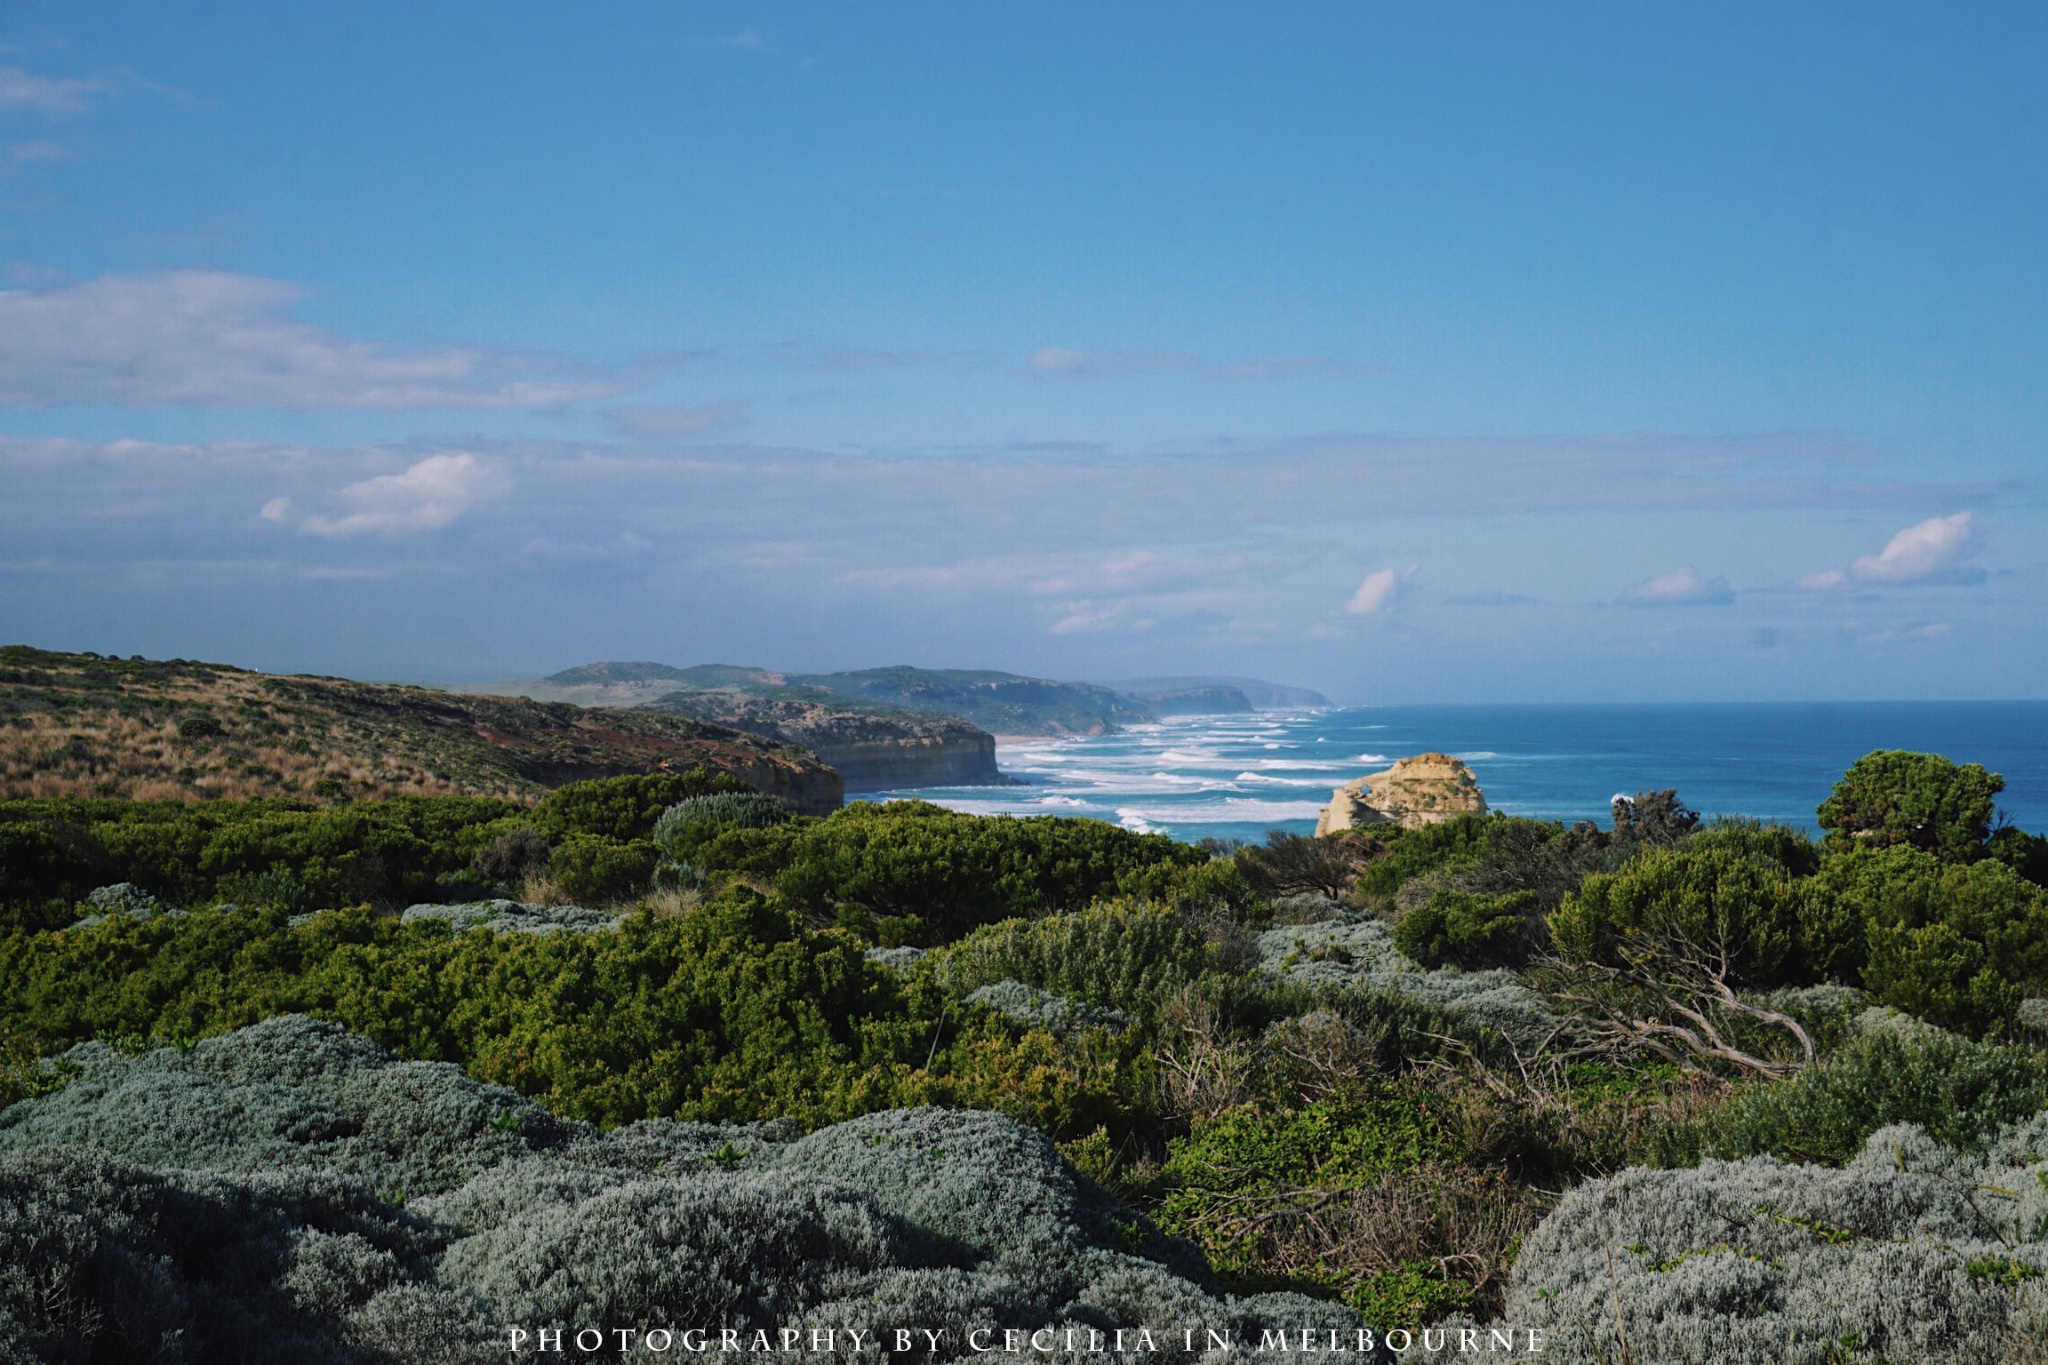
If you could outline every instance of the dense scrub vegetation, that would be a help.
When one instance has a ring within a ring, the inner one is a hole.
[[[369,1307],[397,1293],[422,1341],[529,1314],[626,1321],[530,1277],[593,1253],[602,1208],[683,1208],[676,1226],[774,1216],[817,1231],[830,1276],[785,1284],[773,1239],[732,1249],[730,1315],[878,1311],[1073,1312],[1137,1324],[1147,1303],[1182,1327],[1260,1315],[1220,1295],[1301,1292],[1383,1329],[1467,1319],[1545,1328],[1562,1359],[2012,1359],[2048,1320],[2048,903],[2037,839],[1998,825],[1996,775],[1927,755],[1875,753],[1853,767],[1820,810],[1821,842],[1789,828],[1701,820],[1668,791],[1618,801],[1608,829],[1493,816],[1240,848],[1195,848],[1089,821],[974,817],[907,802],[806,817],[712,772],[576,783],[535,804],[453,797],[327,806],[49,801],[0,804],[0,1103],[0,1211],[55,1199],[115,1244],[174,1267],[170,1314],[203,1338],[218,1294],[286,1332],[276,1288],[305,1233],[273,1233],[235,1288],[177,1250],[101,1228],[102,1201],[209,1199],[353,1242],[303,1254],[379,1268],[296,1301],[289,1329],[338,1360],[370,1349]],[[1086,1192],[1095,1220],[1056,1256],[1137,1255],[1133,1295],[1030,1280],[1012,1253],[917,1250],[916,1181],[863,1186],[838,1132],[940,1144],[988,1151],[1004,1199],[1036,1180]],[[289,1052],[281,1042],[465,1098],[466,1136],[435,1148],[378,1136],[383,1089],[309,1096],[318,1122],[236,1098],[249,1127],[221,1137],[198,1118],[231,1058]],[[197,1167],[254,1172],[295,1163],[332,1169],[356,1193],[313,1195],[178,1174]],[[39,1353],[56,1319],[16,1306],[0,1280],[0,1317]],[[394,1188],[434,1196],[425,1231],[392,1213]],[[634,1184],[687,1147],[688,1189]],[[552,1193],[521,1223],[499,1187]],[[840,1152],[839,1166],[780,1163],[795,1151]],[[1906,1298],[1865,1290],[1896,1274]]]

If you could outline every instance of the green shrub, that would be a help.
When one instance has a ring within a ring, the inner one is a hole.
[[[666,808],[651,827],[651,840],[669,858],[684,861],[699,844],[726,830],[761,830],[781,824],[792,818],[788,805],[773,797],[751,791],[715,793],[687,798]]]
[[[784,901],[816,923],[835,923],[847,905],[871,917],[919,920],[926,945],[950,942],[980,925],[1082,907],[1164,867],[1196,870],[1209,864],[1207,853],[1160,836],[1135,834],[1099,820],[971,816],[919,802],[861,803],[822,819],[799,818],[769,829],[726,829],[689,850],[689,861],[703,870],[771,878]]]
[[[1534,892],[1521,891],[1499,896],[1483,896],[1442,889],[1402,917],[1395,928],[1394,943],[1405,954],[1430,968],[1453,964],[1470,969],[1522,966],[1527,961],[1543,925],[1530,914],[1537,901]]]
[[[535,825],[554,838],[574,833],[602,835],[623,842],[648,839],[663,812],[684,800],[723,794],[753,794],[751,788],[733,776],[701,768],[680,774],[663,772],[596,779],[567,784],[548,794],[535,814]]]
[[[1671,1130],[1653,1145],[1662,1165],[1690,1165],[1704,1155],[1729,1159],[1767,1154],[1788,1161],[1840,1165],[1855,1155],[1873,1131],[1897,1123],[1917,1123],[1949,1147],[1972,1148],[1999,1128],[2048,1106],[2048,1058],[2030,1050],[1978,1043],[1934,1030],[1877,1029],[1860,1036],[1791,1081],[1758,1084],[1696,1123]]]
[[[1393,826],[1374,826],[1372,834],[1388,846],[1388,854],[1371,863],[1358,878],[1357,889],[1362,894],[1379,898],[1392,897],[1406,881],[1426,873],[1447,869],[1475,860],[1483,850],[1493,823],[1507,817],[1469,815],[1408,830]]]
[[[1856,761],[1817,810],[1817,818],[1832,853],[1905,844],[1954,863],[1971,861],[1983,855],[1995,816],[1994,797],[2004,788],[2004,779],[1976,764],[1958,765],[1939,755],[1878,749]]]
[[[1881,1001],[1943,1027],[1980,1036],[2007,1028],[2025,997],[2041,994],[2048,979],[2048,893],[1994,859],[1956,866],[1912,846],[1897,845],[1831,859],[1817,882],[1843,921],[1860,924],[1866,944],[1864,986]]]
[[[950,989],[963,994],[1004,981],[1014,981],[1097,1007],[1150,1013],[1168,996],[1215,967],[1215,956],[1204,934],[1186,919],[1153,904],[1112,900],[1078,912],[1035,920],[1012,920],[984,927],[933,955],[932,968]]]
[[[622,842],[605,836],[579,833],[567,835],[554,849],[547,865],[549,877],[560,892],[576,902],[596,905],[629,899],[645,890],[658,860],[654,845],[645,841]]]
[[[1811,975],[1805,961],[1815,950],[1804,942],[1813,917],[1807,913],[1810,895],[1780,864],[1733,848],[1711,844],[1699,849],[1684,847],[1647,853],[1613,873],[1595,873],[1548,918],[1551,935],[1560,953],[1570,961],[1608,965],[1652,959],[1677,951],[1713,953],[1725,949],[1733,982],[1761,985],[1800,981]]]

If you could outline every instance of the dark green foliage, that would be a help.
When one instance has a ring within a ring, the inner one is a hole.
[[[1268,898],[1314,894],[1342,900],[1351,893],[1364,869],[1387,852],[1385,843],[1370,834],[1351,831],[1319,838],[1306,838],[1278,830],[1270,832],[1265,845],[1235,849],[1233,857],[1247,884],[1259,895]]]
[[[546,837],[536,829],[521,827],[509,830],[476,854],[471,864],[471,872],[487,885],[517,887],[524,879],[545,873],[553,850]]]
[[[1856,761],[1817,810],[1818,823],[1827,831],[1827,848],[1835,852],[1906,844],[1951,862],[1970,862],[1983,855],[1995,817],[1994,798],[2005,786],[2003,777],[1975,764],[1958,765],[1939,755],[1878,749]]]
[[[1831,858],[1817,880],[1826,902],[1841,922],[1860,926],[1864,937],[1863,983],[1878,999],[1937,1025],[1977,1036],[2006,1028],[2023,999],[2048,992],[2048,893],[1993,859],[1966,865],[1950,864],[1907,844]]]
[[[224,727],[217,717],[207,711],[193,711],[179,716],[175,727],[180,738],[188,741],[219,736],[224,733]]]
[[[180,803],[73,798],[0,802],[0,905],[15,925],[26,928],[70,922],[68,908],[100,884],[129,881],[173,904],[188,906],[255,894],[267,878],[289,877],[296,908],[367,903],[394,906],[435,898],[437,877],[465,872],[478,852],[528,815],[513,801],[463,797],[419,797],[324,808],[291,801]]]
[[[1376,828],[1373,835],[1388,844],[1389,853],[1366,869],[1356,885],[1360,893],[1372,897],[1391,898],[1406,881],[1426,873],[1452,868],[1476,859],[1485,844],[1491,825],[1506,817],[1469,815],[1411,830],[1389,827],[1384,832]]]
[[[1203,852],[1158,835],[1139,835],[1099,821],[1055,818],[976,817],[917,802],[857,803],[825,819],[797,819],[769,829],[727,829],[690,849],[689,862],[707,872],[739,872],[770,878],[787,903],[822,924],[838,921],[845,905],[874,918],[917,919],[927,944],[949,942],[982,924],[1084,906],[1097,897],[1138,885],[1162,865],[1198,869],[1210,861]]]
[[[626,900],[644,891],[656,867],[657,853],[653,843],[643,840],[624,842],[600,835],[571,833],[556,846],[547,865],[548,875],[558,891],[579,904],[606,904]]]
[[[679,802],[723,794],[754,794],[746,784],[729,775],[700,768],[684,773],[654,773],[591,780],[567,784],[549,793],[535,813],[534,825],[555,839],[573,833],[598,835],[622,842],[649,839],[662,813]]]
[[[1594,874],[1548,918],[1556,949],[1569,961],[1614,967],[1681,953],[1712,956],[1726,952],[1728,977],[1734,982],[1761,985],[1800,981],[1809,975],[1801,948],[1808,896],[1780,864],[1724,845],[1654,851],[1636,859],[1617,872]]]
[[[1985,847],[1988,856],[2011,868],[2015,873],[2038,886],[2048,886],[2048,837],[2009,827],[1995,831]]]
[[[1775,863],[1793,877],[1809,877],[1821,866],[1822,852],[1804,831],[1790,826],[1740,818],[1722,818],[1690,837],[1685,843],[1690,850],[1726,849]]]
[[[1945,1145],[1969,1149],[2003,1126],[2048,1106],[2048,1059],[2033,1050],[1977,1043],[1930,1030],[1918,1034],[1879,1029],[1856,1039],[1792,1081],[1758,1085],[1699,1122],[1671,1130],[1657,1144],[1662,1165],[1692,1165],[1705,1155],[1732,1158],[1766,1154],[1790,1161],[1840,1165],[1856,1155],[1871,1132],[1896,1123],[1917,1123]]]
[[[1499,896],[1486,896],[1441,889],[1423,904],[1408,912],[1395,927],[1395,944],[1404,953],[1429,968],[1452,964],[1475,970],[1493,967],[1518,967],[1526,963],[1544,926],[1530,913],[1538,901],[1534,892],[1518,891]]]
[[[1620,842],[1649,847],[1668,847],[1682,841],[1699,827],[1700,816],[1685,806],[1674,788],[1655,791],[1638,793],[1631,797],[1617,797],[1612,804],[1613,837]]]

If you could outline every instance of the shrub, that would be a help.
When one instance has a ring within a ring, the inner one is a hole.
[[[1528,959],[1543,925],[1529,913],[1537,903],[1534,892],[1521,891],[1499,896],[1483,896],[1441,889],[1423,904],[1408,912],[1396,925],[1394,941],[1401,951],[1425,966],[1436,967],[1452,964],[1471,969],[1522,966]]]
[[[2048,1245],[2041,1242],[2048,1135],[2036,1118],[1995,1141],[1989,1160],[1948,1149],[1909,1125],[1879,1129],[1845,1169],[1791,1165],[1764,1157],[1679,1171],[1629,1170],[1571,1191],[1521,1246],[1505,1320],[1543,1331],[1547,1351],[1569,1361],[1632,1359],[1686,1365],[1827,1365],[1844,1360],[1927,1361],[1945,1365],[2025,1359],[2038,1343],[2041,1275],[2048,1267]]]
[[[1689,1164],[1703,1155],[1727,1158],[1767,1155],[1791,1161],[1838,1165],[1850,1159],[1876,1130],[1898,1122],[1920,1125],[1950,1147],[1972,1148],[2001,1127],[2048,1106],[2048,1060],[2030,1050],[1977,1043],[1935,1030],[1877,1028],[1860,1036],[1791,1081],[1756,1085],[1698,1122],[1665,1134],[1656,1147],[1664,1164]]]
[[[1550,932],[1560,954],[1570,961],[1611,966],[1685,950],[1709,954],[1726,953],[1730,981],[1761,985],[1800,980],[1805,973],[1800,953],[1806,896],[1781,865],[1733,848],[1711,845],[1699,849],[1683,848],[1653,852],[1637,858],[1617,872],[1592,874],[1549,918]]]
[[[548,863],[548,876],[558,891],[578,902],[605,904],[626,900],[645,890],[656,866],[657,854],[653,844],[643,841],[625,843],[602,835],[568,834],[555,849]]]
[[[1877,749],[1855,762],[1817,810],[1830,852],[1905,844],[1951,862],[1968,862],[1982,856],[1995,818],[1994,798],[2005,786],[2003,777],[1974,764],[1958,765],[1939,755]]]
[[[535,823],[554,838],[573,833],[599,835],[623,842],[648,839],[662,813],[682,801],[724,794],[754,795],[752,789],[733,776],[700,768],[681,774],[663,772],[596,779],[567,784],[549,793],[535,813]]]
[[[1865,987],[1881,1001],[1938,1025],[1979,1036],[2008,1028],[2020,1003],[2048,980],[2048,893],[1993,859],[1965,865],[1948,864],[1912,846],[1899,845],[1830,859],[1818,882],[1839,920],[1859,927],[1864,941],[1862,971]]]
[[[792,819],[790,808],[777,798],[754,792],[727,792],[687,798],[666,808],[652,827],[651,840],[667,857],[686,858],[696,845],[726,830],[770,828]]]
[[[477,853],[471,864],[473,874],[488,884],[517,888],[526,879],[545,873],[553,850],[546,837],[535,829],[522,827],[509,830]]]
[[[330,1026],[282,1019],[187,1050],[162,1049],[129,1059],[97,1045],[79,1050],[89,1076],[71,1091],[10,1109],[0,1156],[0,1342],[34,1359],[83,1348],[107,1359],[329,1361],[339,1365],[422,1365],[503,1355],[509,1326],[639,1331],[651,1326],[884,1328],[924,1320],[958,1335],[971,1324],[1032,1328],[1048,1322],[1228,1330],[1354,1328],[1353,1314],[1289,1294],[1233,1299],[1215,1293],[1196,1253],[1074,1172],[1045,1137],[997,1115],[922,1108],[874,1115],[798,1137],[791,1124],[730,1127],[653,1120],[602,1134],[441,1068],[402,1063]],[[349,1169],[355,1176],[271,1170],[317,1164]],[[131,1149],[165,1170],[134,1166],[118,1151]]]
[[[1168,996],[1215,967],[1214,954],[1205,936],[1187,919],[1153,905],[1112,900],[1076,913],[1035,920],[1011,920],[982,928],[932,956],[933,969],[948,988],[963,994],[1007,980],[1095,1006],[1150,1014]]]
[[[1233,859],[1248,885],[1260,896],[1268,898],[1313,894],[1342,899],[1350,894],[1367,866],[1387,853],[1387,845],[1371,834],[1353,831],[1311,839],[1276,830],[1269,834],[1265,846],[1240,848]]]

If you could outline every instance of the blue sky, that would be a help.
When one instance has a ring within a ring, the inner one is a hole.
[[[369,5],[13,5],[0,16],[0,639],[379,677],[476,681],[614,657],[838,669],[904,661],[1091,678],[1206,672],[1262,674],[1369,701],[2043,696],[2048,657],[2043,445],[2048,409],[2048,13],[1983,5]]]

